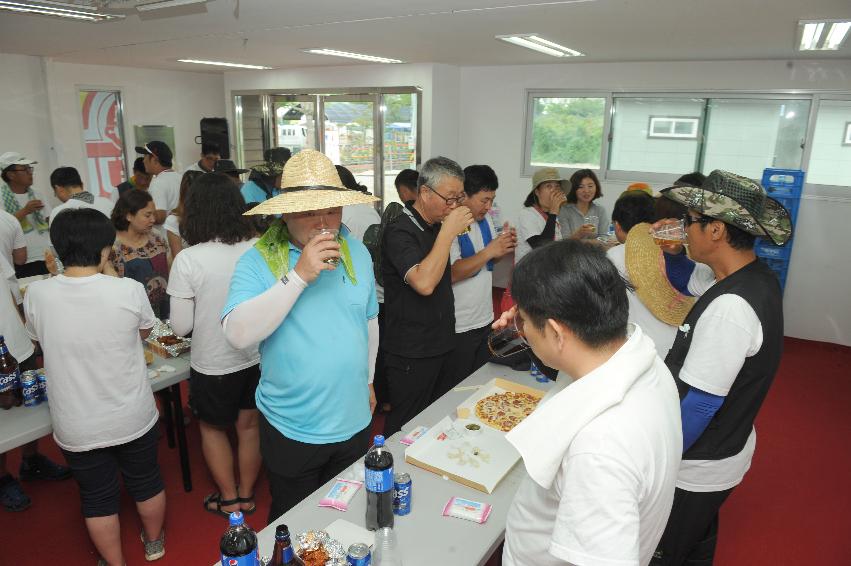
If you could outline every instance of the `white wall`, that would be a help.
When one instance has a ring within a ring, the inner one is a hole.
[[[60,63],[37,57],[0,54],[0,70],[5,78],[0,84],[0,152],[18,151],[40,162],[35,172],[34,189],[45,198],[54,199],[48,180],[50,172],[58,165],[69,165],[77,168],[88,183],[78,90],[82,87],[104,87],[121,91],[124,109],[124,141],[129,170],[136,156],[133,124],[164,124],[174,126],[176,143],[175,154],[176,166],[180,169],[196,160],[200,151],[194,140],[199,133],[199,122],[202,117],[224,117],[225,108],[222,98],[223,76],[214,74],[168,71]]]
[[[515,219],[530,188],[531,179],[522,175],[522,164],[526,89],[576,89],[588,91],[652,91],[774,90],[809,89],[851,91],[851,60],[786,63],[782,61],[755,61],[597,64],[579,63],[525,66],[473,67],[461,69],[459,161],[463,164],[486,163],[494,167],[500,179],[498,201],[505,217]],[[801,208],[784,302],[787,335],[851,345],[851,295],[848,290],[851,279],[851,249],[844,243],[851,241],[851,193],[823,194],[808,186]],[[602,204],[611,212],[613,202],[628,183],[604,180]]]

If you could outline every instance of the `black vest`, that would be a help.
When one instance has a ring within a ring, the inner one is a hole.
[[[686,318],[683,326],[687,331],[679,330],[665,361],[675,380],[682,399],[690,387],[680,379],[679,374],[691,344],[692,332],[701,315],[713,300],[724,294],[733,294],[742,297],[754,310],[762,326],[763,340],[760,350],[753,356],[746,359],[722,405],[704,432],[683,455],[683,460],[719,460],[738,454],[743,448],[750,434],[754,420],[766,396],[780,362],[783,342],[783,326],[782,293],[776,275],[762,261],[756,260],[715,284],[697,301]]]

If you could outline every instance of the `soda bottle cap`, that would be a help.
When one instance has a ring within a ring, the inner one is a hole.
[[[235,511],[230,514],[229,521],[230,526],[238,526],[244,524],[244,518],[243,514],[239,511]]]
[[[374,445],[378,447],[382,447],[385,443],[385,439],[383,435],[376,435],[374,438]]]
[[[276,538],[290,538],[290,533],[287,524],[281,524],[276,526],[275,534]]]

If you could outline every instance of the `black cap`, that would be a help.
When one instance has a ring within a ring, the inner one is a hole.
[[[243,169],[237,168],[236,164],[232,160],[226,159],[220,159],[216,161],[212,172],[229,174],[243,174],[248,172],[248,169]]]
[[[135,151],[140,154],[144,155],[146,154],[156,156],[162,165],[168,167],[172,166],[173,155],[171,150],[165,142],[159,141],[151,141],[143,146],[136,146]]]
[[[287,524],[281,524],[276,526],[276,535],[275,533],[276,538],[290,538],[290,533]]]
[[[285,147],[276,147],[264,151],[264,161],[284,164],[291,158],[292,154],[290,149]]]

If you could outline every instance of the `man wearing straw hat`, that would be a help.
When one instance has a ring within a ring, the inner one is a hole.
[[[791,236],[790,214],[754,181],[722,170],[713,171],[700,187],[676,186],[661,191],[664,196],[687,207],[685,226],[691,259],[709,266],[715,277],[701,288],[695,270],[687,289],[700,297],[686,317],[665,360],[680,391],[684,449],[671,516],[653,562],[660,565],[711,564],[714,556],[720,507],[750,467],[756,443],[754,420],[767,394],[781,359],[783,338],[783,309],[780,285],[774,273],[755,256],[753,248],[757,235],[783,246]],[[679,252],[674,245],[666,251]]]
[[[315,150],[302,150],[284,166],[280,194],[250,210],[245,214],[283,215],[237,263],[221,318],[227,338],[234,347],[241,349],[260,342],[261,376],[255,397],[260,414],[260,448],[269,478],[272,503],[268,519],[270,523],[366,452],[369,442],[369,427],[375,402],[372,383],[378,343],[377,300],[371,259],[367,249],[341,226],[342,206],[371,203],[377,198],[344,187],[331,160]]]

